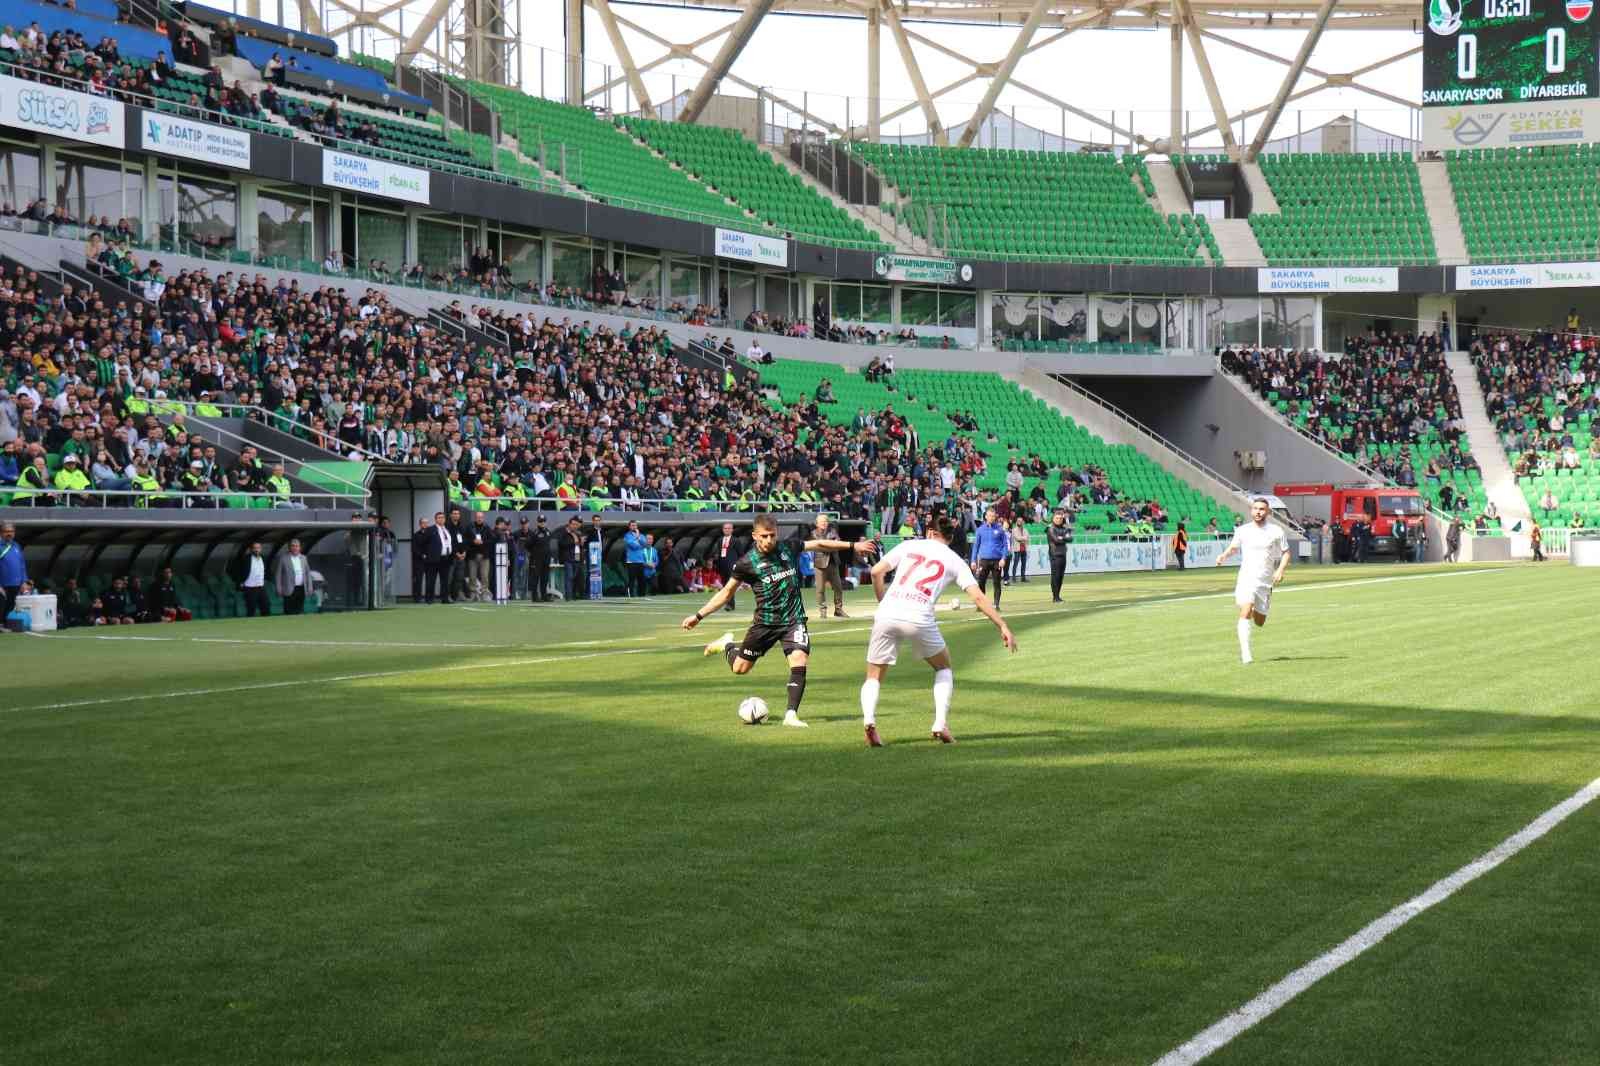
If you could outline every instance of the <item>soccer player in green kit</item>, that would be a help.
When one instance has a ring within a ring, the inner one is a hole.
[[[705,655],[722,653],[734,675],[745,675],[773,646],[781,644],[790,668],[784,726],[803,728],[807,725],[797,714],[804,694],[810,646],[806,612],[800,583],[799,556],[804,551],[850,549],[864,557],[873,551],[872,541],[779,539],[776,520],[769,514],[758,515],[753,524],[753,547],[735,565],[730,578],[703,608],[683,620],[682,629],[691,630],[735,595],[741,585],[749,585],[756,598],[755,616],[742,641],[736,642],[731,631],[705,646]]]

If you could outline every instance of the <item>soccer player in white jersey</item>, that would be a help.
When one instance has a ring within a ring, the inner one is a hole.
[[[930,523],[927,538],[902,541],[870,569],[878,604],[867,653],[866,677],[860,695],[867,745],[883,747],[874,723],[881,682],[896,659],[900,645],[907,641],[934,671],[934,717],[931,736],[943,743],[954,743],[946,721],[954,688],[950,654],[935,619],[934,608],[943,590],[953,580],[997,628],[1005,645],[1015,653],[1017,644],[1005,621],[980,588],[968,564],[947,546],[956,532],[949,518],[941,516]],[[886,585],[886,575],[895,572],[894,584]]]
[[[1281,528],[1268,522],[1269,506],[1263,498],[1252,500],[1249,522],[1236,528],[1229,546],[1218,558],[1217,566],[1224,565],[1236,552],[1241,554],[1241,564],[1235,587],[1235,601],[1238,608],[1237,631],[1242,663],[1251,664],[1251,625],[1265,626],[1273,588],[1281,582],[1289,563],[1287,538]]]

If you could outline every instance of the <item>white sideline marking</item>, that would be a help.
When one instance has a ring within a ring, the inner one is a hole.
[[[664,652],[672,649],[660,648],[641,648],[502,661],[490,663],[473,663],[350,674],[318,678],[143,694],[12,708],[0,708],[0,714],[69,709],[144,701],[255,691],[442,672],[452,672],[527,666],[613,656]]]
[[[1522,830],[1405,903],[1399,905],[1328,952],[1307,963],[1235,1011],[1160,1058],[1154,1066],[1191,1066],[1217,1051],[1321,980],[1373,947],[1414,918],[1446,900],[1473,881],[1504,863],[1600,796],[1600,779],[1595,780],[1561,803],[1544,812]]]

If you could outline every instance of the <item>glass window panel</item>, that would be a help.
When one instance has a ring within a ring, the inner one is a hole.
[[[1098,341],[1102,343],[1122,343],[1128,340],[1130,326],[1129,303],[1127,296],[1102,296],[1097,299]]]
[[[831,290],[829,313],[831,321],[859,322],[861,316],[861,286],[856,284],[846,284],[836,283],[830,286]]]
[[[698,266],[691,261],[671,260],[669,271],[669,294],[671,299],[691,307],[701,302],[700,291],[700,271]]]
[[[507,231],[501,235],[501,259],[507,266],[514,281],[519,283],[537,282],[541,279],[543,246],[542,238]]]
[[[237,236],[237,186],[196,180],[179,173],[177,180],[177,219],[179,240],[196,244],[212,250],[229,249],[235,247]]]
[[[125,202],[126,190],[120,163],[95,161],[72,155],[59,155],[56,161],[55,173],[56,205],[65,207],[78,221],[85,222],[90,218],[108,217],[115,221],[127,216]]]
[[[1159,346],[1161,342],[1161,332],[1164,307],[1161,298],[1134,297],[1131,301],[1131,340],[1135,343]]]
[[[938,321],[938,291],[934,289],[907,288],[901,289],[900,310],[900,323],[907,325],[936,325]]]
[[[1168,298],[1165,302],[1165,334],[1163,342],[1168,349],[1177,349],[1187,347],[1183,334],[1184,312],[1185,302],[1180,298]]]
[[[1227,345],[1252,346],[1259,344],[1259,310],[1257,297],[1228,298],[1207,298],[1203,301],[1205,329],[1208,347]]]
[[[406,261],[405,248],[405,220],[403,216],[380,212],[362,207],[357,210],[357,253],[360,269],[370,269],[375,262],[391,271],[398,271]]]
[[[976,323],[976,293],[959,290],[939,290],[939,325],[958,328],[973,328]]]
[[[317,229],[314,206],[310,200],[260,192],[257,197],[257,216],[258,248],[261,255],[296,260],[314,261],[319,259],[316,237]]]
[[[1316,304],[1316,297],[1298,297],[1268,296],[1261,298],[1262,319],[1261,324],[1262,344],[1269,347],[1282,347],[1288,349],[1312,348],[1316,343],[1313,335]]]
[[[0,200],[8,207],[20,212],[40,196],[40,159],[37,149],[6,146],[0,148]]]
[[[590,249],[586,246],[557,241],[553,243],[552,258],[552,282],[563,288],[573,288],[580,292],[587,290],[590,284],[592,273],[590,261]]]
[[[1078,294],[1042,296],[1038,298],[1042,338],[1047,341],[1082,341],[1087,337],[1088,300],[1086,295]]]
[[[1036,339],[1039,326],[1039,311],[1036,298],[1026,294],[1008,293],[995,293],[991,300],[991,336],[995,347],[1004,348],[1006,342]]]
[[[461,225],[456,222],[427,219],[420,219],[417,228],[417,258],[430,274],[437,270],[452,271],[463,265],[462,250],[463,233]]]
[[[861,288],[861,308],[860,317],[863,322],[878,323],[888,325],[892,320],[892,289],[888,286],[863,284]]]

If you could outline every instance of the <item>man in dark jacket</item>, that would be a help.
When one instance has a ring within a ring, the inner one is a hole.
[[[546,516],[542,513],[537,516],[534,527],[527,532],[523,547],[528,560],[529,588],[530,599],[534,602],[547,602],[550,598],[548,586],[551,560],[551,541]]]
[[[710,555],[713,565],[723,584],[727,583],[735,566],[747,549],[743,542],[734,532],[733,523],[724,523],[721,532],[712,543]],[[736,610],[734,597],[730,597],[724,609],[731,612]]]
[[[571,601],[580,597],[581,586],[586,584],[579,579],[585,568],[587,538],[578,518],[574,516],[568,519],[566,527],[557,537],[558,556],[563,568],[564,590],[565,599]]]
[[[452,508],[447,525],[451,546],[447,559],[447,579],[444,592],[444,602],[449,605],[467,597],[467,532],[460,508]]]
[[[1062,602],[1060,594],[1066,565],[1068,548],[1073,538],[1072,528],[1067,525],[1065,511],[1058,510],[1053,513],[1051,524],[1046,529],[1047,542],[1051,573],[1051,592],[1053,604]]]

